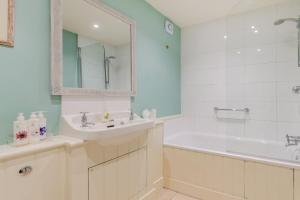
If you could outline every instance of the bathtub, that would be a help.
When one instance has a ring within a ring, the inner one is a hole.
[[[300,200],[300,149],[296,146],[286,147],[284,143],[274,142],[268,142],[243,138],[231,137],[209,134],[199,134],[198,132],[182,131],[164,138],[164,173],[165,187],[204,200],[218,200],[222,199],[231,200]]]
[[[196,132],[189,132],[187,131],[178,133],[169,137],[165,137],[164,143],[166,147],[167,146],[190,150],[195,151],[203,152],[236,158],[261,162],[283,166],[288,167],[296,168],[300,168],[300,146],[292,146],[286,147],[285,143],[276,142],[272,141],[268,142],[261,140],[249,139],[245,138],[233,137],[221,135],[207,134],[200,134]]]

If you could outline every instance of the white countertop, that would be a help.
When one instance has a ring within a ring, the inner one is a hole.
[[[0,145],[0,162],[4,160],[7,160],[27,155],[35,153],[37,153],[49,150],[61,147],[65,147],[76,148],[74,147],[80,146],[84,144],[84,141],[79,139],[63,136],[55,136],[48,138],[45,140],[35,144],[30,144],[22,146],[15,146],[12,144],[4,145]]]

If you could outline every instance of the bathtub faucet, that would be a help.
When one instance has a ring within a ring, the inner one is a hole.
[[[300,136],[289,136],[287,133],[286,138],[287,140],[286,147],[290,146],[297,145],[300,143]]]

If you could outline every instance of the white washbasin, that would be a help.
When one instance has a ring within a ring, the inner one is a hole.
[[[61,126],[60,131],[62,135],[64,135],[81,139],[90,141],[91,140],[97,140],[99,143],[106,144],[118,143],[123,142],[144,133],[148,129],[154,126],[154,120],[144,119],[140,118],[136,113],[133,120],[129,120],[130,116],[130,112],[114,112],[110,114],[110,120],[112,121],[106,122],[103,121],[103,113],[90,113],[85,116],[87,116],[88,126],[86,127],[82,127],[81,118],[83,114],[67,115],[63,115],[61,118]]]

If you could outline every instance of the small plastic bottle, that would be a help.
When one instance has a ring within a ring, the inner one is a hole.
[[[29,136],[28,131],[27,124],[24,117],[23,113],[19,113],[19,114],[16,121],[14,123],[14,144],[17,145],[25,145],[29,143]]]
[[[38,120],[37,116],[35,112],[32,112],[29,120],[28,121],[28,128],[30,139],[30,143],[36,143],[40,141],[40,127],[39,118]]]
[[[47,131],[47,120],[44,115],[43,113],[44,113],[43,111],[39,111],[38,117],[39,121],[39,134],[40,140],[42,140],[46,139]]]

